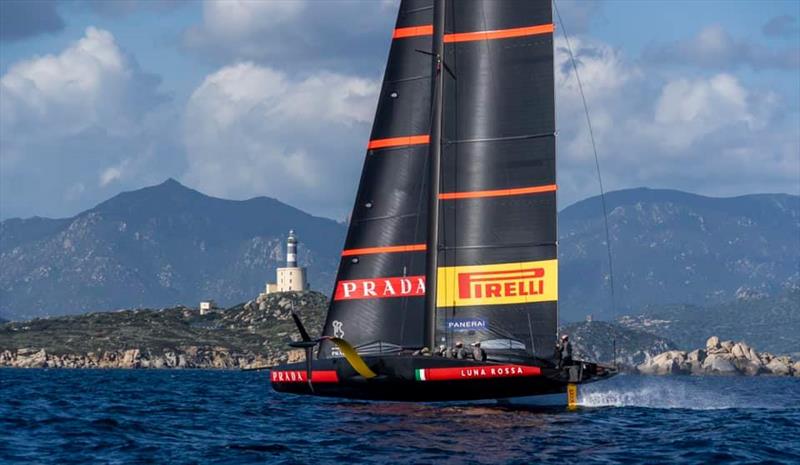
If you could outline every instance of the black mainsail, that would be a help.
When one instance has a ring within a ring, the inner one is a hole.
[[[436,300],[439,339],[442,343],[483,341],[483,347],[524,349],[531,355],[550,358],[557,329],[557,264],[555,134],[553,58],[553,27],[550,1],[505,0],[501,1],[451,1],[447,8],[444,60],[453,73],[445,73],[444,132],[440,205],[439,275]]]
[[[614,376],[615,369],[579,360],[566,366],[551,359],[557,328],[558,283],[552,9],[550,0],[402,0],[375,119],[333,295],[321,339],[311,339],[297,315],[293,315],[302,339],[289,345],[306,350],[306,362],[276,366],[269,375],[277,391],[354,398],[416,401],[502,399],[567,393],[571,406],[577,401],[577,385]],[[487,356],[435,351],[434,345],[451,346],[479,341]],[[321,346],[315,361],[310,353],[317,344]]]
[[[435,54],[433,0],[402,1],[372,133],[324,334],[345,337],[357,346],[379,341],[408,348],[432,344],[423,338],[430,323],[425,319],[424,292],[426,254],[431,254],[431,244],[437,244],[437,286],[429,297],[436,305],[435,343],[487,341],[490,348],[499,344],[540,356],[551,350],[557,323],[555,140],[552,21],[549,1],[512,0],[494,1],[463,0],[448,3],[443,34],[444,93],[439,109],[443,109],[441,148],[438,205],[438,235],[429,236],[428,181],[430,157],[436,147],[430,147],[431,120],[432,70],[429,53]],[[329,355],[332,345],[323,344],[322,355]]]

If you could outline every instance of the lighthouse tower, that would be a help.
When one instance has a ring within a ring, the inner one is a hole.
[[[294,234],[294,230],[290,230],[289,235],[287,241],[287,261],[286,268],[297,268],[297,240]]]
[[[306,268],[298,266],[297,252],[298,248],[298,241],[296,236],[294,230],[290,230],[287,240],[286,249],[286,266],[277,268],[277,283],[266,283],[265,294],[269,294],[275,292],[302,291],[309,289],[309,285],[306,279]]]

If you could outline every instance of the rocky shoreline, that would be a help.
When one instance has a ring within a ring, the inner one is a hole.
[[[800,377],[800,361],[794,361],[788,356],[777,356],[767,352],[758,352],[744,342],[722,341],[716,336],[712,336],[707,340],[705,348],[690,351],[670,350],[649,358],[644,362],[636,367],[638,372],[643,374],[664,375],[682,374],[687,375],[741,375],[750,376],[767,375]]]
[[[23,348],[15,351],[7,350],[0,352],[0,367],[21,368],[48,368],[99,369],[115,368],[130,369],[248,369],[273,366],[278,364],[303,360],[304,355],[302,350],[292,350],[272,357],[246,352],[233,351],[223,347],[204,347],[190,346],[158,354],[144,352],[139,349],[133,349],[82,354],[49,354],[45,349]]]

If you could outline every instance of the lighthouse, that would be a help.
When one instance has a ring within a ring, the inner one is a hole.
[[[267,283],[265,287],[265,291],[263,295],[279,292],[302,291],[309,289],[309,285],[306,276],[306,268],[298,266],[298,240],[294,230],[290,230],[286,242],[286,266],[277,268],[275,283]]]
[[[289,235],[287,241],[287,259],[286,268],[297,268],[297,240],[293,230],[289,230]]]

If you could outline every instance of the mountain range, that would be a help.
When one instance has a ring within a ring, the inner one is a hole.
[[[741,291],[737,299],[727,302],[702,306],[688,304],[648,305],[640,309],[637,315],[622,316],[616,321],[619,325],[628,329],[644,332],[666,338],[674,342],[678,348],[688,351],[698,347],[705,347],[706,341],[712,332],[723,340],[746,341],[756,345],[759,349],[778,354],[800,355],[800,287],[778,295],[770,296]]]
[[[253,298],[285,261],[285,237],[291,228],[300,236],[300,264],[307,267],[312,288],[329,295],[346,231],[345,224],[310,215],[272,198],[260,197],[242,201],[225,200],[207,196],[171,179],[159,185],[123,193],[73,217],[61,219],[33,218],[0,221],[0,317],[13,320],[125,308],[195,305],[202,299],[212,298],[225,307]],[[634,313],[643,306],[669,304],[714,305],[735,299],[740,292],[777,296],[800,283],[800,197],[783,194],[762,194],[728,198],[710,198],[678,191],[641,188],[611,192],[606,196],[614,269],[615,307],[611,303],[602,209],[597,197],[578,202],[559,212],[561,319],[575,322],[588,314],[607,319]]]
[[[605,318],[618,317],[647,305],[679,304],[714,305],[737,299],[742,292],[763,295],[778,295],[797,287],[800,282],[800,196],[781,194],[760,194],[726,198],[712,198],[679,191],[638,188],[613,192],[606,195],[609,232],[613,258],[615,306],[612,310],[609,288],[609,272],[602,209],[599,196],[585,200],[566,208],[559,214],[560,303],[567,319],[574,319],[588,313]]]
[[[300,238],[299,259],[308,269],[311,285],[326,292],[333,279],[345,230],[343,225],[332,220],[313,216],[271,198],[260,197],[242,201],[223,200],[205,195],[171,179],[159,185],[117,195],[89,210],[67,219],[6,219],[0,225],[0,315],[15,319],[113,309],[196,305],[202,299],[214,299],[225,306],[253,298],[268,281],[275,282],[275,268],[285,265],[285,242],[289,229],[296,229]]]

